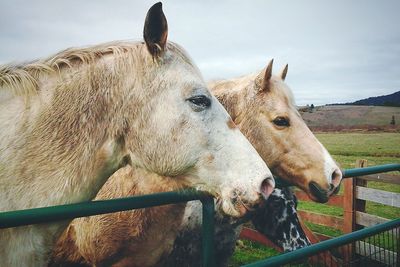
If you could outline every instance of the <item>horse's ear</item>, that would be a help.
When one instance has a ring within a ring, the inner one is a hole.
[[[270,80],[272,76],[273,58],[269,63],[265,70],[265,72],[263,71],[257,76],[256,81],[256,86],[257,86],[259,91],[265,91],[265,92],[269,91],[270,87]]]
[[[153,57],[158,57],[162,56],[166,46],[168,33],[168,28],[167,21],[162,9],[162,3],[158,2],[151,7],[148,12],[145,21],[143,33],[144,39],[148,50]]]
[[[283,82],[285,80],[288,70],[288,64],[286,64],[286,65],[282,71],[280,75],[280,76]]]

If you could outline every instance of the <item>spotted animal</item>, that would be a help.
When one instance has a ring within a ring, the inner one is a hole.
[[[276,188],[271,196],[266,202],[266,207],[258,209],[254,212],[251,220],[255,228],[261,233],[268,237],[272,241],[286,252],[295,250],[311,244],[301,226],[297,213],[297,199],[289,187],[285,187],[283,188]]]
[[[234,251],[243,223],[251,221],[257,230],[266,236],[273,242],[280,247],[286,252],[295,250],[311,244],[304,232],[301,226],[296,212],[297,200],[290,188],[286,187],[282,188],[275,188],[271,195],[263,204],[263,205],[244,218],[239,220],[233,220],[217,212],[215,222],[215,242],[216,266],[227,266],[228,262]],[[173,250],[167,257],[162,260],[162,266],[201,266],[202,260],[201,233],[201,205],[197,202],[190,202],[187,207],[183,221],[183,228],[175,241]]]

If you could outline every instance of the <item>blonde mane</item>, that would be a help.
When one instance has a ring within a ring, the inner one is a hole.
[[[233,111],[240,101],[239,99],[246,101],[249,104],[255,104],[254,99],[257,95],[260,89],[262,80],[265,70],[264,68],[261,72],[254,73],[227,80],[212,81],[208,83],[208,85],[212,92],[224,106],[232,116]],[[270,88],[269,94],[273,94],[277,97],[275,98],[284,100],[292,110],[297,110],[295,102],[294,96],[291,90],[278,75],[272,75],[271,80],[273,84]]]
[[[133,62],[144,68],[157,61],[150,57],[143,42],[114,41],[97,45],[85,47],[73,48],[69,48],[45,59],[41,59],[26,63],[18,64],[10,64],[0,65],[0,90],[8,89],[15,95],[29,96],[38,92],[40,87],[39,80],[42,76],[56,73],[60,74],[63,69],[77,67],[84,64],[93,65],[97,60],[105,55],[113,55],[118,58],[117,63],[118,68],[126,68],[132,65]],[[177,44],[170,42],[168,44],[168,51],[170,51],[186,62],[195,67],[186,52]]]

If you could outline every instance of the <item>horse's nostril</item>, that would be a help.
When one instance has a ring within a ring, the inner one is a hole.
[[[271,194],[275,187],[275,182],[273,178],[267,178],[263,180],[260,187],[260,191],[265,200],[266,199],[271,195]]]
[[[335,185],[331,184],[330,185],[330,195],[334,195],[338,193],[340,190],[340,183],[339,185],[335,187]]]
[[[335,169],[337,170],[334,170],[331,176],[331,185],[332,183],[334,187],[337,187],[340,183],[342,179],[342,171],[341,173],[340,169]]]

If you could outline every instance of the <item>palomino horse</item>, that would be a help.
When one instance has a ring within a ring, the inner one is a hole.
[[[296,109],[292,95],[284,81],[287,71],[287,66],[279,76],[272,76],[272,60],[267,68],[257,75],[251,75],[237,79],[214,84],[213,92],[233,116],[241,129],[253,143],[265,161],[275,167],[276,172],[286,179],[296,184],[310,193],[313,198],[322,201],[326,201],[331,182],[339,186],[341,178],[341,172],[328,153],[312,134],[303,121]],[[109,264],[119,264],[119,266],[151,266],[163,260],[162,254],[167,254],[172,247],[174,237],[178,232],[179,221],[171,215],[177,210],[172,207],[159,207],[157,211],[148,210],[98,216],[89,218],[75,220],[70,226],[59,241],[54,257],[56,265],[65,262],[88,262],[96,265]],[[113,175],[100,192],[96,199],[103,199],[126,196],[134,194],[144,194],[148,191],[145,184],[125,184],[130,175],[147,175],[137,169]],[[189,237],[183,237],[186,241],[185,245],[192,244],[199,245],[195,231],[185,231],[186,228],[200,230],[200,218],[201,208],[197,201],[187,205],[184,218],[192,217],[189,223],[187,219],[183,220],[182,232],[188,233]],[[231,225],[228,220],[220,220],[220,229],[229,229],[224,233],[236,233],[236,227]],[[307,189],[310,183],[318,185],[321,190],[317,192]],[[154,174],[146,174],[151,178],[139,180],[152,182]],[[223,206],[222,202],[218,201],[218,206]],[[234,241],[234,236],[228,238]],[[151,232],[148,225],[152,225]]]
[[[22,65],[5,65],[0,67],[0,126],[0,211],[15,210],[92,200],[110,175],[127,163],[159,175],[153,182],[159,186],[174,190],[189,186],[207,191],[221,199],[225,213],[234,216],[241,216],[273,191],[273,178],[265,163],[238,129],[231,127],[233,123],[228,114],[208,90],[197,68],[179,45],[167,42],[167,24],[160,2],[149,9],[144,26],[144,42],[116,42],[78,49],[68,49],[49,58]],[[5,266],[44,266],[54,242],[66,227],[69,222],[63,222],[0,230],[0,263]]]
[[[212,92],[224,106],[244,135],[248,138],[274,174],[301,188],[314,200],[320,202],[327,202],[330,195],[336,192],[342,178],[342,174],[339,168],[330,155],[305,124],[296,108],[293,96],[290,89],[284,82],[288,68],[287,64],[279,76],[272,76],[273,59],[271,60],[266,69],[255,75],[250,75],[231,80],[214,82],[209,84]]]

